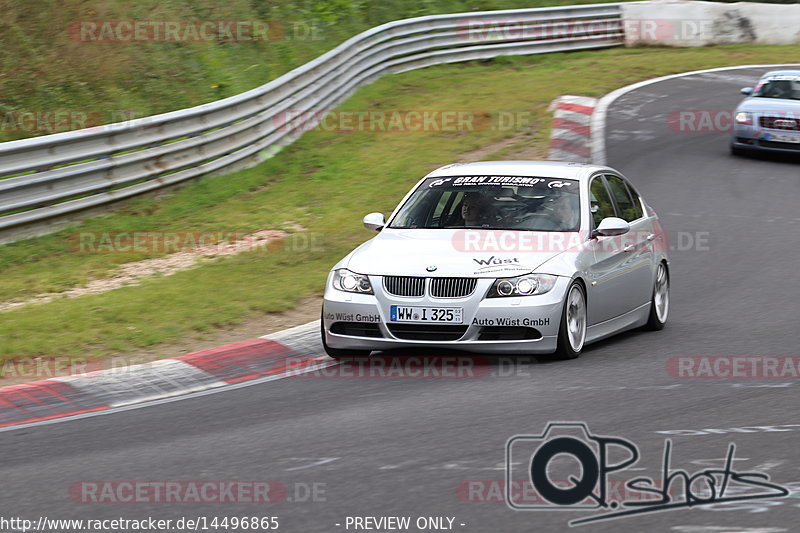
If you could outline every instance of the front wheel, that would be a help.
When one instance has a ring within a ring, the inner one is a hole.
[[[648,330],[655,331],[663,329],[667,321],[669,310],[669,275],[665,263],[661,262],[658,266],[653,291],[648,321],[644,328]]]
[[[558,359],[574,359],[580,355],[585,342],[587,327],[587,311],[585,293],[582,285],[577,281],[573,281],[567,292],[559,330],[555,355]]]
[[[370,350],[358,350],[338,349],[329,347],[326,342],[325,337],[324,324],[322,318],[320,321],[320,330],[322,346],[326,354],[332,358],[338,360],[347,360],[367,358],[371,352]]]

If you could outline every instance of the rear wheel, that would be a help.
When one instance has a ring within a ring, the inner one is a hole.
[[[559,330],[555,355],[558,359],[573,359],[579,356],[585,343],[587,324],[587,310],[584,289],[580,282],[574,281],[570,286],[567,292]]]
[[[665,263],[660,262],[657,269],[650,309],[649,317],[644,329],[655,331],[663,329],[667,321],[669,310],[669,274]]]
[[[338,349],[329,347],[326,342],[325,338],[324,323],[322,318],[320,321],[320,330],[322,346],[326,354],[332,358],[338,360],[342,360],[363,359],[368,357],[372,351],[368,350],[360,350]]]

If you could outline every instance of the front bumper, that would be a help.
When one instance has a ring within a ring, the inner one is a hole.
[[[733,135],[731,141],[731,146],[736,149],[780,153],[800,154],[800,143],[781,142],[773,140],[775,135],[788,135],[800,139],[800,132],[789,130],[765,130],[761,128],[748,125],[735,125]]]
[[[522,297],[484,298],[495,279],[479,279],[476,289],[469,297],[461,298],[401,297],[392,295],[383,290],[382,276],[369,276],[375,295],[369,295],[343,292],[332,288],[330,275],[323,303],[323,328],[326,344],[334,349],[377,350],[412,348],[435,348],[463,350],[472,352],[527,355],[553,353],[556,348],[557,338],[563,307],[563,299],[570,282],[569,278],[559,277],[554,288],[546,294]],[[391,305],[423,307],[459,307],[463,309],[463,320],[460,325],[423,323],[389,322]]]

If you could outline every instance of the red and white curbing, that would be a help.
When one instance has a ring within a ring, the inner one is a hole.
[[[23,426],[55,419],[79,416],[192,394],[267,379],[278,379],[313,371],[337,363],[324,355],[319,336],[319,320],[265,337],[246,340],[215,348],[143,364],[65,377],[58,377],[0,388],[0,430]],[[562,96],[553,103],[555,113],[550,151],[550,160],[590,162],[591,116],[597,101],[590,97]]]
[[[551,139],[548,159],[554,161],[563,161],[587,163],[592,162],[591,138],[592,140],[591,127],[592,115],[597,104],[598,100],[594,98],[568,95],[563,95],[553,101],[549,109],[554,112],[554,116],[551,133]]]
[[[0,429],[109,410],[141,403],[176,397],[270,377],[277,379],[315,370],[336,363],[323,353],[319,335],[319,321],[276,333],[268,338],[257,338],[148,363],[72,376],[54,378],[0,388]]]
[[[55,419],[85,415],[160,400],[271,379],[277,379],[313,371],[338,363],[324,355],[319,335],[319,320],[267,336],[145,364],[69,377],[55,378],[0,388],[0,431]],[[639,87],[675,78],[711,72],[760,67],[771,68],[785,65],[747,65],[701,70],[651,79],[621,88],[600,99],[567,95],[559,97],[551,105],[551,111],[555,111],[550,151],[550,160],[605,163],[605,119],[608,108],[616,98]]]

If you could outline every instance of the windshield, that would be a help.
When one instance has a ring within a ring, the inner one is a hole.
[[[770,78],[761,83],[754,89],[753,96],[765,98],[772,98],[800,100],[800,76],[779,76]]]
[[[544,231],[578,231],[580,224],[579,182],[575,180],[540,177],[496,176],[457,176],[442,178],[430,178],[424,181],[407,200],[391,223],[389,228],[421,228],[425,229],[450,228],[503,229]]]

